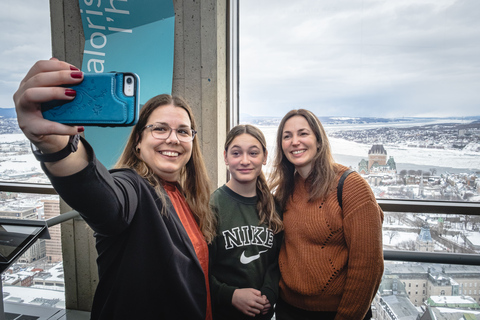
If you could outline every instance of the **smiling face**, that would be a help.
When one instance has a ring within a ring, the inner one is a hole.
[[[264,153],[261,143],[256,138],[249,134],[245,133],[236,137],[232,140],[224,154],[225,163],[228,167],[231,174],[231,179],[227,185],[233,190],[237,190],[240,185],[250,184],[254,191],[257,178],[262,171],[262,165],[266,165],[267,155],[265,151]]]
[[[190,159],[192,154],[192,141],[186,142],[182,142],[178,140],[175,129],[173,130],[168,138],[164,140],[157,139],[153,137],[150,130],[147,129],[142,132],[141,140],[136,146],[139,150],[139,156],[154,172],[160,178],[167,181],[178,181],[182,170]],[[187,112],[182,107],[176,107],[172,104],[161,106],[154,110],[148,118],[147,125],[158,123],[165,123],[173,129],[186,128],[191,129],[191,122]]]
[[[286,121],[282,133],[282,149],[285,156],[295,167],[302,177],[306,178],[310,172],[319,147],[319,144],[313,131],[306,120],[303,116],[296,115]]]

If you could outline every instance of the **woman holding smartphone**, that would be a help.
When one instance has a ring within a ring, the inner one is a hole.
[[[76,91],[60,86],[79,84],[83,78],[83,72],[65,62],[52,59],[37,62],[29,71],[14,96],[19,126],[27,137],[38,149],[37,156],[56,191],[71,207],[77,210],[95,232],[99,281],[92,306],[91,319],[211,319],[211,310],[209,290],[208,242],[214,237],[214,217],[209,207],[209,182],[195,130],[196,126],[190,107],[180,98],[162,95],[151,98],[142,108],[138,122],[133,128],[124,150],[114,170],[107,170],[96,158],[93,150],[86,140],[74,138],[78,133],[83,131],[83,127],[69,126],[46,120],[41,116],[40,103],[54,100],[73,100]]]
[[[342,175],[348,168],[334,162],[326,133],[317,117],[311,111],[301,109],[288,112],[281,120],[277,134],[277,145],[273,171],[271,177],[271,187],[278,202],[283,210],[284,234],[285,240],[280,251],[279,262],[281,272],[280,289],[280,297],[276,310],[276,320],[303,320],[314,319],[357,320],[368,319],[372,316],[369,308],[379,286],[383,272],[382,227],[383,215],[367,182],[357,173],[350,174],[346,179],[343,187],[341,208],[337,192],[337,186]]]
[[[224,160],[232,177],[226,184],[215,191],[211,197],[211,205],[217,217],[217,236],[210,246],[211,276],[213,319],[249,319],[253,316],[257,319],[272,319],[274,308],[278,295],[279,272],[278,267],[278,253],[281,243],[282,220],[276,210],[273,197],[268,188],[262,169],[267,160],[267,151],[264,135],[259,129],[251,125],[238,125],[229,132],[225,143]]]

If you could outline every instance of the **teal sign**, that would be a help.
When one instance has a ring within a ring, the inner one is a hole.
[[[83,54],[82,71],[88,73],[101,73],[113,71],[124,72],[134,72],[140,76],[140,104],[142,105],[153,96],[163,93],[171,93],[173,74],[174,36],[174,12],[172,0],[79,0],[82,21],[85,38],[85,44]],[[108,168],[112,167],[122,152],[132,128],[115,128],[85,127],[85,136],[94,149],[99,160]]]

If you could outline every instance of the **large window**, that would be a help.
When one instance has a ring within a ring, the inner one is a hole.
[[[320,118],[328,133],[336,161],[353,168],[365,176],[378,198],[441,200],[479,202],[480,146],[480,92],[478,88],[480,81],[480,45],[477,40],[480,36],[480,21],[472,16],[480,9],[476,1],[260,1],[240,1],[240,121],[256,123],[264,129],[270,146],[274,145],[276,125],[281,117],[291,109],[304,108],[311,110]]]
[[[51,58],[50,20],[49,0],[28,0],[24,1],[8,0],[2,6],[0,14],[0,37],[2,44],[0,54],[0,184],[7,187],[0,189],[0,218],[47,220],[59,214],[59,197],[49,190],[48,180],[30,151],[30,145],[18,126],[12,97],[26,73],[36,60]],[[64,308],[65,303],[60,226],[49,227],[50,240],[40,239],[21,256],[13,266],[2,274],[3,296],[6,303],[15,302]],[[47,190],[47,194],[30,193],[32,189],[43,189]],[[28,193],[13,191],[22,188],[30,189]],[[10,310],[7,304],[6,311]]]
[[[480,99],[480,18],[480,3],[471,0],[411,1],[265,1],[241,0],[240,4],[239,95],[240,122],[258,125],[266,135],[270,156],[274,154],[275,138],[279,121],[289,110],[303,108],[313,111],[320,119],[328,134],[335,160],[357,171],[365,178],[380,201],[403,203],[414,201],[424,206],[437,206],[444,214],[435,213],[431,207],[423,213],[421,208],[385,211],[384,232],[384,249],[436,253],[478,254],[480,250],[479,216],[466,214],[461,205],[472,205],[480,211]],[[400,303],[416,317],[420,306],[436,311],[441,295],[443,303],[453,307],[478,308],[480,296],[474,291],[455,305],[442,296],[461,296],[467,293],[458,289],[465,282],[480,282],[480,267],[438,265],[427,263],[387,261],[383,282],[375,303],[378,319],[387,319],[395,312],[393,305]],[[447,204],[459,207],[458,211],[445,211]],[[426,288],[421,290],[407,290],[411,286]]]

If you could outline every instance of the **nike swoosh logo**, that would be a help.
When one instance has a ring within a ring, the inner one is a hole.
[[[269,250],[263,250],[265,251],[260,251],[258,254],[248,257],[245,256],[245,251],[241,253],[240,262],[243,264],[248,264],[255,260],[259,259],[261,254],[266,252]]]

